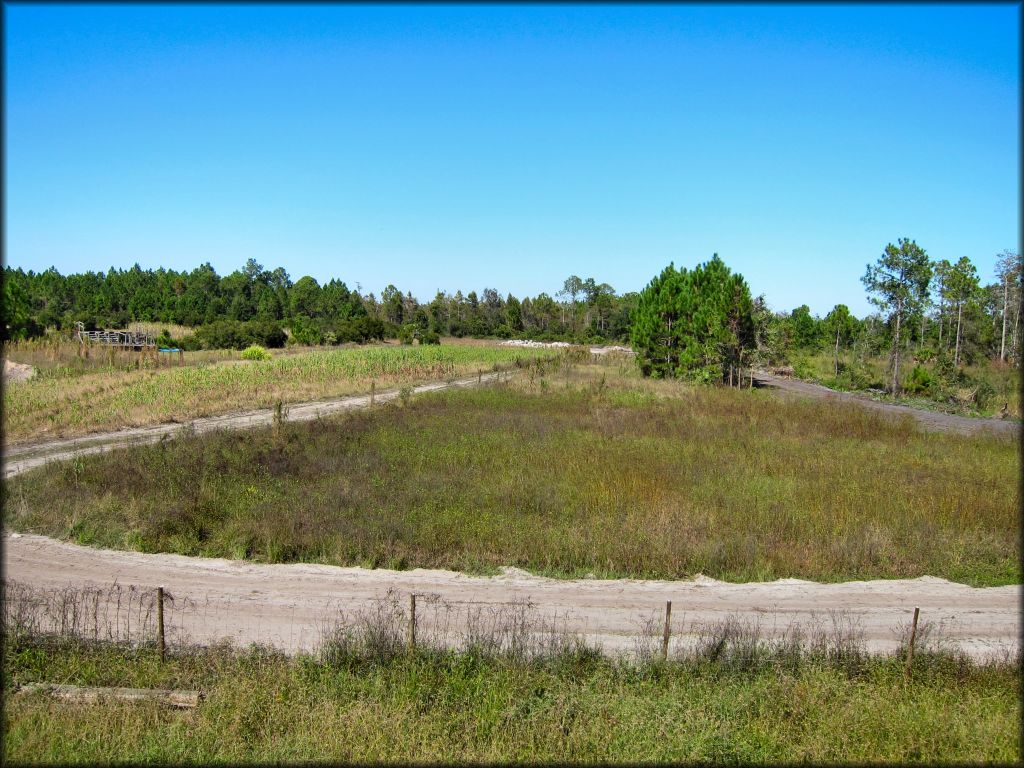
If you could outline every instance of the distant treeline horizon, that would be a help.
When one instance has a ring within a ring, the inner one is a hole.
[[[240,269],[220,276],[208,261],[190,271],[134,267],[63,275],[53,267],[41,272],[4,267],[3,331],[5,340],[33,338],[52,330],[69,333],[81,322],[87,329],[124,328],[133,321],[195,328],[190,347],[238,346],[252,342],[282,347],[283,343],[330,344],[388,338],[434,342],[436,337],[519,338],[589,342],[629,342],[640,292],[617,293],[611,284],[571,274],[555,291],[520,298],[487,286],[481,291],[439,291],[427,303],[390,283],[379,295],[351,289],[337,277],[323,284],[307,274],[294,281],[284,267],[266,269],[252,258]],[[1019,255],[1005,253],[998,282],[983,286],[978,279],[954,301],[944,281],[950,266],[937,261],[931,297],[910,322],[900,345],[943,348],[949,337],[949,323],[960,319],[965,358],[998,357],[1004,304],[1012,314],[1008,329],[1017,348],[1020,300]],[[890,341],[889,321],[877,312],[857,318],[841,303],[823,318],[812,314],[806,303],[788,312],[772,311],[761,294],[753,300],[760,347],[772,347],[771,357],[785,357],[785,350],[832,346],[838,336],[844,348],[860,340],[878,352]]]

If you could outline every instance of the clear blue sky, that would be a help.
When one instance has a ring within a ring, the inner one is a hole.
[[[821,315],[841,301],[860,315],[870,311],[859,278],[888,242],[911,236],[935,258],[970,257],[989,281],[996,253],[1020,243],[1020,9],[1017,5],[627,6],[388,6],[16,5],[5,5],[6,264],[70,272],[132,266],[192,268],[207,260],[224,275],[253,257],[267,267],[284,266],[293,277],[337,278],[377,293],[389,282],[427,302],[437,290],[497,288],[521,296],[556,292],[569,273],[608,282],[620,292],[640,289],[669,261],[690,267],[717,253],[775,308],[788,310],[804,302]]]

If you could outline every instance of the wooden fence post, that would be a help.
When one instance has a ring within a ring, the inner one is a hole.
[[[415,635],[416,625],[416,596],[413,592],[410,596],[410,612],[408,632],[408,646],[410,651],[415,650],[416,639]]]
[[[905,678],[909,678],[911,671],[918,621],[920,611],[919,607],[915,607],[911,633],[908,645],[907,657],[905,669]]]
[[[165,661],[165,642],[164,613],[163,607],[164,601],[164,589],[162,585],[157,588],[157,614],[158,644],[161,662]]]
[[[371,381],[370,404],[371,409],[374,405],[375,395],[375,381]]]
[[[667,600],[666,605],[665,620],[662,647],[662,659],[667,661],[671,627],[671,616],[672,602]]]

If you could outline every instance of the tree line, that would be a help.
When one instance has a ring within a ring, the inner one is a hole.
[[[769,309],[763,295],[753,298],[742,276],[732,273],[717,256],[691,270],[670,265],[641,292],[618,294],[611,285],[571,274],[554,293],[521,298],[495,290],[439,292],[426,303],[390,284],[377,296],[334,279],[322,284],[308,275],[293,282],[285,268],[266,269],[251,258],[243,268],[221,277],[208,262],[190,271],[133,268],[63,275],[52,268],[39,273],[4,267],[2,328],[6,340],[42,335],[48,328],[69,333],[77,321],[89,328],[125,328],[131,322],[165,323],[195,328],[194,334],[178,341],[187,347],[240,348],[256,342],[275,348],[288,343],[334,344],[396,338],[406,342],[435,343],[440,336],[540,339],[579,342],[631,342],[637,349],[642,370],[649,375],[728,381],[731,371],[753,363],[781,365],[802,354],[831,350],[839,376],[841,354],[854,349],[861,357],[888,353],[890,361],[889,389],[900,390],[902,359],[909,355],[920,362],[936,359],[958,366],[988,359],[1020,365],[1022,274],[1020,255],[1008,250],[999,255],[993,280],[983,283],[970,259],[932,261],[916,242],[904,238],[887,247],[861,280],[878,311],[859,319],[842,303],[820,318],[806,304],[782,313]]]
[[[332,279],[322,285],[310,275],[293,282],[285,268],[268,270],[251,258],[242,269],[221,277],[208,262],[190,271],[133,268],[63,275],[53,268],[40,272],[4,268],[3,330],[6,339],[30,338],[44,334],[48,328],[69,333],[79,321],[88,329],[125,327],[132,322],[166,323],[196,328],[189,343],[206,347],[239,347],[251,342],[280,347],[288,339],[299,344],[331,344],[389,338],[429,343],[441,336],[514,337],[582,342],[628,340],[631,314],[638,298],[636,293],[618,295],[609,284],[571,275],[553,297],[546,293],[521,299],[489,287],[480,292],[439,292],[426,304],[390,284],[378,296],[349,288],[342,280]]]

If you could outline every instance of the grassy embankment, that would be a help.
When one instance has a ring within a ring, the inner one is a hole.
[[[124,370],[115,367],[69,375],[51,373],[4,389],[5,436],[8,443],[55,437],[73,436],[100,430],[175,421],[240,410],[273,406],[278,400],[288,403],[368,392],[372,382],[382,388],[467,375],[540,357],[551,357],[552,351],[475,346],[406,347],[377,346],[282,353],[275,351],[271,362],[239,362],[240,353],[227,351],[186,353],[186,358],[199,364],[156,369]]]
[[[49,637],[20,631],[8,614],[8,643],[4,663],[4,759],[19,762],[256,762],[314,760],[366,762],[541,761],[918,762],[1019,761],[1020,678],[1018,665],[1010,657],[978,665],[920,640],[911,676],[905,680],[903,656],[869,657],[855,638],[825,633],[810,644],[763,642],[756,634],[728,624],[710,627],[694,651],[665,661],[647,654],[631,660],[608,658],[571,637],[550,637],[534,647],[521,644],[531,626],[517,617],[454,650],[403,647],[402,617],[384,610],[331,629],[319,653],[291,658],[263,649],[177,647],[163,664],[153,647],[90,642],[74,636]],[[153,703],[104,702],[87,706],[63,704],[38,693],[13,693],[16,687],[31,683],[199,690],[206,696],[196,709],[175,712]]]
[[[1021,419],[1021,378],[1019,369],[990,362],[964,366],[957,371],[942,373],[935,361],[918,363],[907,359],[901,364],[903,392],[899,398],[880,392],[887,387],[889,361],[887,357],[859,357],[847,352],[840,355],[840,373],[836,376],[833,353],[824,351],[810,354],[795,354],[793,360],[794,373],[800,378],[815,381],[836,390],[869,392],[877,399],[918,408],[971,416],[990,417],[1000,415],[1005,407],[1007,417]],[[915,367],[924,372],[920,378],[913,377]]]
[[[1019,584],[1019,446],[1011,437],[922,433],[909,417],[895,420],[850,404],[782,399],[761,391],[718,389],[640,380],[626,362],[530,366],[508,385],[425,396],[365,413],[253,432],[206,434],[134,450],[127,472],[122,453],[99,455],[36,470],[10,482],[6,504],[8,526],[99,546],[270,561],[301,561],[393,567],[437,567],[484,572],[509,564],[556,576],[679,578],[701,572],[716,578],[739,581],[796,577],[824,581],[933,575],[975,585]]]

